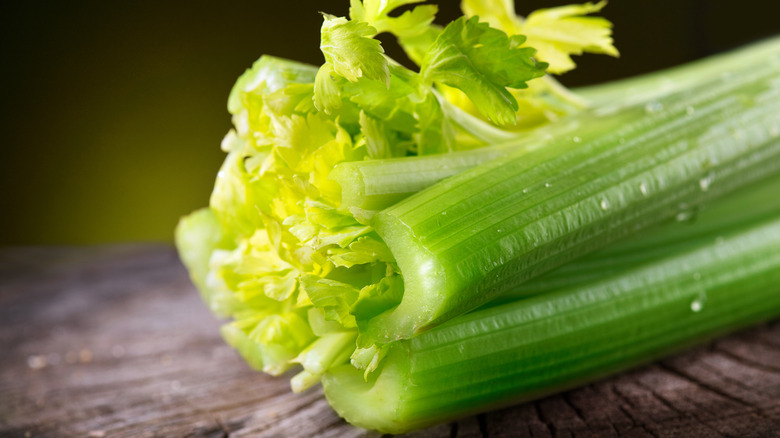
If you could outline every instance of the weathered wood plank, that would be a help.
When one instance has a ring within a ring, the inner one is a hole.
[[[0,437],[284,437],[307,436],[332,437],[378,437],[373,433],[350,427],[332,412],[318,389],[299,395],[291,394],[286,378],[272,378],[250,370],[219,337],[219,324],[203,306],[171,247],[138,245],[85,248],[9,248],[0,251]],[[655,364],[555,396],[408,434],[412,437],[752,437],[780,436],[780,321],[736,334]]]

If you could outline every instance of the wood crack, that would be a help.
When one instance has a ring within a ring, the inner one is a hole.
[[[712,436],[723,436],[723,434],[699,418],[695,413],[682,410],[678,408],[672,403],[650,386],[640,382],[637,383],[644,388],[650,393],[652,397],[664,406],[672,411],[677,413],[679,418],[690,418],[695,420],[700,425],[710,430],[716,435]]]
[[[214,419],[223,432],[223,433],[220,438],[229,438],[231,433],[231,429],[223,422],[219,416],[214,416]]]
[[[534,411],[539,422],[544,425],[550,437],[554,437],[556,436],[555,432],[556,430],[555,426],[545,418],[540,409],[539,402],[533,402]]]
[[[324,399],[318,396],[311,399],[303,403],[288,411],[284,412],[284,417],[288,420],[292,419],[300,412],[320,401]],[[251,427],[243,432],[254,434],[270,430],[277,426],[279,422],[275,420],[274,422],[260,425],[258,428],[253,428]]]
[[[657,363],[662,369],[698,386],[700,389],[708,391],[750,409],[750,412],[754,412],[762,416],[765,416],[762,410],[748,402],[725,391],[697,378],[692,374],[681,371],[663,362]]]
[[[631,422],[633,427],[637,427],[641,429],[654,438],[660,438],[656,433],[647,427],[644,423],[637,421],[634,415],[631,411],[621,404],[618,404],[618,407],[621,411]],[[609,385],[611,392],[616,396],[626,405],[634,409],[638,408],[626,397],[621,393],[615,385]]]
[[[232,433],[232,429],[239,429],[243,427],[245,419],[234,419],[227,423],[223,421],[221,416],[213,410],[208,408],[202,408],[188,399],[185,399],[185,403],[189,406],[196,412],[199,412],[211,418],[217,425],[222,432],[221,438],[229,438]]]
[[[483,438],[489,438],[489,431],[486,414],[483,414],[485,413],[477,415],[478,428],[479,426],[480,433]]]
[[[575,413],[577,418],[582,421],[583,424],[588,425],[588,421],[584,417],[581,410],[577,407],[573,403],[570,398],[570,393],[562,393],[562,398],[566,405],[570,407]]]
[[[570,396],[570,391],[565,393],[561,394],[563,400],[566,405],[572,409],[576,416],[590,432],[595,432],[589,423],[585,418],[582,411],[571,401]]]
[[[716,375],[723,380],[731,383],[736,386],[740,387],[746,391],[756,393],[754,392],[764,393],[763,388],[749,385],[745,384],[743,380],[734,378],[729,373],[724,373],[721,369],[706,362],[702,361],[700,364],[701,366]]]

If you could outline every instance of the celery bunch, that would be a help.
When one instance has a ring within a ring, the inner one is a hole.
[[[326,62],[318,68],[265,55],[240,77],[227,99],[234,126],[221,145],[228,156],[218,174],[209,208],[182,219],[177,232],[177,246],[205,300],[216,314],[235,319],[223,327],[223,335],[254,367],[278,375],[300,362],[305,370],[292,381],[298,391],[315,384],[326,369],[350,359],[364,368],[373,369],[381,357],[357,348],[356,338],[371,320],[399,304],[404,293],[404,279],[395,256],[370,224],[371,212],[363,208],[349,208],[341,202],[342,188],[333,178],[332,171],[339,163],[371,161],[395,157],[430,156],[479,148],[498,138],[510,139],[579,110],[580,102],[545,73],[547,59],[555,72],[573,68],[567,54],[585,51],[614,54],[606,20],[582,16],[599,10],[603,4],[535,12],[524,25],[543,34],[553,26],[559,31],[553,40],[538,38],[549,50],[537,54],[523,35],[503,32],[474,17],[463,17],[443,28],[432,23],[437,7],[423,4],[396,16],[394,9],[417,1],[387,1],[352,1],[349,18],[324,15],[320,45]],[[375,34],[392,32],[419,67],[419,72],[408,69],[386,57]],[[577,39],[581,33],[589,42],[580,48],[556,43],[556,38]],[[504,18],[518,25],[521,19],[510,9],[503,8]],[[479,2],[464,3],[467,12]]]
[[[444,27],[433,24],[436,7],[413,0],[351,0],[350,17],[324,16],[320,47],[326,61],[319,68],[265,55],[240,77],[227,100],[234,126],[221,145],[228,156],[219,172],[209,206],[182,219],[175,235],[180,254],[209,307],[218,315],[233,318],[221,328],[224,338],[255,368],[277,375],[298,364],[303,368],[292,380],[293,390],[301,391],[324,379],[326,394],[341,415],[358,425],[394,433],[552,391],[642,361],[685,344],[777,313],[777,303],[761,309],[754,305],[778,271],[773,253],[780,207],[765,186],[721,201],[734,190],[780,172],[780,40],[664,73],[587,89],[580,98],[548,76],[574,68],[570,55],[591,52],[616,56],[608,20],[587,15],[599,11],[604,3],[546,9],[520,18],[508,0],[463,1],[464,16]],[[717,206],[686,228],[679,224],[591,255],[614,241],[674,219],[687,224],[707,202]],[[376,34],[392,33],[419,69],[411,70],[386,57]],[[711,273],[712,301],[703,319],[704,301],[691,301],[689,275]],[[657,342],[597,334],[603,326],[645,331],[644,323],[660,325]],[[737,304],[738,316],[728,315],[720,303],[735,299],[734,284],[757,294]],[[524,351],[530,343],[551,343],[538,357]],[[580,345],[581,356],[565,355],[572,342]],[[676,320],[655,314],[660,310],[680,316]],[[541,370],[559,362],[559,372]],[[716,247],[717,234],[729,243]],[[741,257],[732,270],[723,268]]]

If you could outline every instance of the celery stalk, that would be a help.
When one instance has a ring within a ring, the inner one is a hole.
[[[662,71],[576,90],[589,102],[592,108],[541,128],[530,134],[520,134],[512,133],[510,137],[489,133],[494,139],[494,146],[440,155],[350,162],[338,164],[329,177],[339,184],[342,190],[341,209],[348,211],[354,208],[370,210],[381,210],[443,179],[507,154],[519,148],[529,151],[544,146],[547,137],[568,134],[581,125],[594,122],[594,115],[603,116],[608,113],[616,113],[633,105],[642,104],[713,81],[726,81],[738,71],[771,67],[766,64],[777,63],[780,55],[780,38],[774,38],[733,51]],[[470,116],[459,112],[457,108],[450,108],[454,120],[470,120]]]
[[[629,101],[638,102],[656,98],[682,90],[698,86],[704,81],[720,77],[726,77],[748,65],[759,65],[767,62],[777,55],[780,43],[780,38],[774,37],[732,51],[710,56],[705,58],[662,70],[616,81],[579,88],[574,91],[592,105],[597,106]]]
[[[469,169],[481,163],[507,155],[507,148],[488,147],[474,150],[446,154],[447,160],[442,160],[437,156],[418,156],[399,159],[369,160],[358,162],[347,162],[337,165],[331,173],[329,177],[341,186],[341,208],[347,210],[354,208],[369,210],[380,210],[430,186],[435,182]]]
[[[652,256],[626,261],[623,252],[612,249],[582,259],[571,264],[584,271],[594,259],[599,265],[610,259],[615,266],[598,278],[581,279],[568,270],[553,271],[563,280],[548,293],[487,308],[458,317],[413,338],[392,344],[378,371],[365,380],[362,373],[347,364],[332,370],[323,377],[324,392],[333,408],[353,425],[395,434],[553,393],[651,360],[724,333],[780,315],[780,251],[780,203],[776,195],[780,179],[775,177],[773,183],[747,191],[748,204],[738,192],[717,206],[700,214],[700,222],[666,226],[646,238],[627,243]],[[682,245],[669,245],[686,230],[697,232]],[[726,220],[719,219],[724,210],[732,216]],[[748,207],[742,211],[733,209],[742,206]]]
[[[670,254],[677,253],[706,244],[721,242],[723,236],[736,229],[743,229],[760,222],[774,218],[780,211],[780,174],[738,191],[717,202],[704,206],[701,213],[697,213],[684,221],[674,221],[647,231],[638,236],[634,236],[560,267],[528,282],[519,285],[487,305],[491,306],[513,301],[532,295],[538,295],[558,290],[562,288],[571,288],[617,274],[640,264],[650,263],[662,259]]]
[[[358,345],[368,349],[410,336],[489,301],[519,284],[566,262],[661,221],[677,217],[685,220],[696,206],[780,169],[780,103],[778,85],[780,67],[771,63],[764,69],[738,72],[733,78],[660,100],[645,107],[635,107],[584,125],[577,136],[552,139],[544,148],[528,153],[521,151],[480,166],[435,185],[375,215],[371,223],[393,252],[404,278],[404,296],[399,306],[370,320],[358,340]]]

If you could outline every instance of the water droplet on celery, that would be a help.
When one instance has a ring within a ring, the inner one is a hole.
[[[581,142],[581,138],[577,136],[574,136],[572,139],[573,142],[575,143],[579,143]]]
[[[645,184],[644,183],[640,183],[639,187],[640,193],[644,196],[648,196],[648,190]]]
[[[707,191],[710,187],[712,183],[713,179],[713,177],[712,173],[710,173],[699,181],[699,185],[701,190],[703,191]]]
[[[706,303],[707,299],[707,293],[703,288],[699,287],[697,296],[693,300],[690,304],[691,311],[696,312],[700,312],[704,307]]]
[[[440,214],[445,215],[447,215],[447,213],[448,212],[444,211]]]
[[[690,211],[681,211],[675,216],[676,221],[681,222],[687,221],[691,219],[693,215]]]
[[[601,209],[606,211],[607,210],[610,208],[610,204],[608,200],[605,198],[603,198],[600,202],[600,207]]]
[[[675,218],[678,222],[682,222],[691,220],[695,217],[694,211],[689,205],[685,203],[681,203],[678,207],[678,212]]]
[[[547,188],[550,188],[551,186],[552,185],[548,182],[543,185]]]

